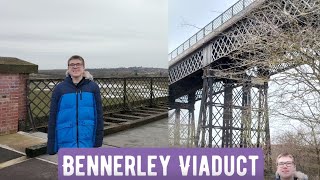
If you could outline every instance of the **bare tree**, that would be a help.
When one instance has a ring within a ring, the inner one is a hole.
[[[226,68],[215,67],[223,73],[235,76],[240,80],[249,75],[252,79],[259,78],[263,81],[271,81],[278,86],[269,95],[272,102],[269,102],[271,117],[278,117],[277,120],[282,119],[287,122],[291,121],[295,121],[299,122],[300,128],[289,128],[282,138],[286,142],[294,142],[295,147],[306,147],[309,153],[317,155],[315,163],[318,167],[318,176],[320,176],[319,168],[320,166],[320,25],[320,0],[311,0],[307,1],[301,0],[276,0],[266,4],[255,11],[245,18],[244,22],[250,22],[253,26],[243,31],[223,35],[228,36],[234,39],[242,39],[241,46],[236,47],[229,56],[233,65]],[[289,149],[291,147],[286,143]]]
[[[308,174],[310,179],[317,179],[320,177],[319,174],[319,170],[320,166],[319,165],[315,160],[316,156],[318,155],[314,153],[314,149],[313,144],[309,145],[307,138],[308,139],[311,137],[312,140],[312,134],[310,137],[310,133],[305,130],[301,129],[297,129],[297,131],[288,131],[282,134],[278,135],[275,143],[272,147],[273,157],[275,159],[279,153],[287,152],[293,154],[295,157],[295,163],[297,167],[297,170],[302,171]]]

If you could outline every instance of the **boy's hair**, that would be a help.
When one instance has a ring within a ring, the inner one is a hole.
[[[292,160],[294,164],[294,156],[291,154],[286,152],[284,153],[279,154],[276,160],[276,164],[278,164],[278,159],[282,157],[290,157]]]
[[[75,55],[71,56],[68,60],[68,64],[69,66],[69,62],[72,60],[77,59],[81,61],[82,61],[83,67],[85,66],[85,62],[83,58],[81,56],[77,55]]]

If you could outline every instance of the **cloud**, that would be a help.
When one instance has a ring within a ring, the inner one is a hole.
[[[26,1],[10,0],[0,0],[0,19],[1,23],[0,34],[0,56],[11,56],[16,57],[30,61],[39,65],[40,69],[60,68],[64,68],[66,59],[70,56],[76,53],[88,57],[92,62],[91,66],[107,67],[132,66],[167,67],[167,21],[168,17],[167,4],[167,0],[97,0],[93,1],[83,0],[70,0],[66,1],[60,0],[55,1],[47,0],[30,0]],[[112,61],[108,62],[110,58]]]

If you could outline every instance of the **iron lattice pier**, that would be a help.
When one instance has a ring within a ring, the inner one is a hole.
[[[268,83],[270,76],[300,65],[291,60],[298,55],[293,52],[284,51],[280,54],[274,55],[273,50],[277,51],[278,45],[272,46],[281,33],[285,33],[289,29],[293,27],[303,27],[308,23],[315,27],[319,27],[319,0],[276,0],[272,1],[260,0],[240,0],[221,15],[215,19],[180,46],[169,55],[169,99],[171,110],[169,114],[171,126],[170,134],[172,146],[195,147],[210,147],[214,148],[227,147],[247,148],[258,147],[264,149],[266,162],[265,166],[267,171],[271,173],[271,152],[268,107]],[[200,104],[196,101],[202,100]]]

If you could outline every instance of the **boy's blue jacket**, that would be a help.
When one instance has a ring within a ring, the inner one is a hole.
[[[69,75],[65,80],[57,85],[53,92],[51,100],[50,113],[48,127],[48,131],[47,154],[56,154],[60,148],[72,148],[99,147],[102,145],[103,135],[103,116],[101,98],[99,87],[96,83],[88,79],[83,78],[76,86],[74,83]]]

